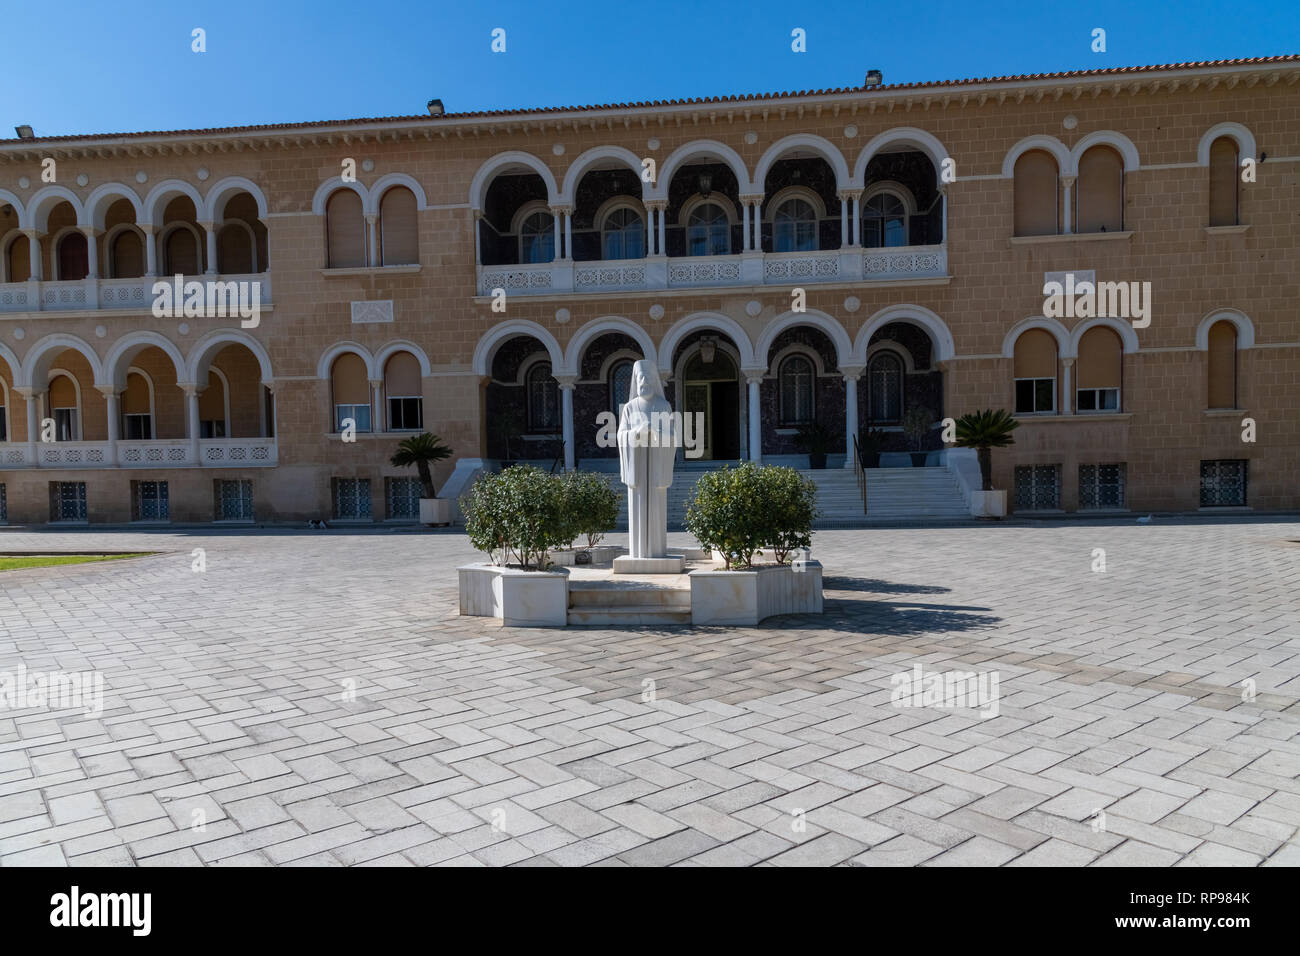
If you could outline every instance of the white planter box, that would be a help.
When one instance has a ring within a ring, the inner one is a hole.
[[[973,489],[970,493],[970,509],[973,517],[990,517],[1001,518],[1006,516],[1006,490],[985,491]]]
[[[751,563],[758,564],[776,563],[775,551],[768,549],[762,549],[754,553]],[[712,550],[710,554],[713,564],[718,568],[724,568],[726,564],[725,556],[719,550]],[[801,550],[796,550],[791,560],[801,555]]]
[[[510,626],[533,627],[563,627],[567,625],[568,599],[568,571],[525,571],[486,564],[476,564],[458,568],[460,615],[494,617]]]
[[[435,498],[431,499],[421,498],[419,502],[420,512],[420,522],[425,525],[441,525],[450,524],[452,519],[451,508],[453,502],[449,499]]]
[[[774,615],[823,612],[822,567],[818,561],[804,562],[801,572],[789,565],[762,567],[745,571],[694,571],[690,573],[692,623],[698,625],[730,625],[753,626]]]
[[[576,550],[556,550],[548,553],[549,560],[553,565],[561,567],[570,567],[575,565],[577,552]]]

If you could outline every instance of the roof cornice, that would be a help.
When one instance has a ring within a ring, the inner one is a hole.
[[[1200,64],[1180,64],[1001,78],[900,84],[890,86],[599,106],[343,120],[215,129],[84,135],[0,140],[0,163],[26,162],[36,158],[97,158],[211,154],[326,145],[344,145],[521,134],[535,134],[692,125],[709,122],[831,115],[835,117],[976,105],[1071,100],[1089,96],[1181,92],[1294,85],[1300,78],[1300,54],[1282,57]]]

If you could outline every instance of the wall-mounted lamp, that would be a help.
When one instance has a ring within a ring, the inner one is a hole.
[[[24,124],[15,127],[15,131],[19,139],[34,139],[35,137],[33,128],[29,125]]]
[[[700,350],[701,361],[705,364],[712,364],[716,351],[716,339],[711,336],[707,336],[701,339]]]
[[[699,191],[701,196],[706,198],[710,195],[712,183],[712,176],[708,173],[701,173],[699,177]]]

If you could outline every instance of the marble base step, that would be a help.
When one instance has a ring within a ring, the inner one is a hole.
[[[570,626],[586,626],[603,627],[649,625],[690,625],[692,618],[691,607],[659,607],[645,605],[641,606],[592,606],[568,609],[567,621]]]
[[[625,584],[609,582],[580,583],[571,581],[569,591],[569,609],[611,608],[645,608],[690,609],[690,587],[657,587],[631,581]]]
[[[685,566],[685,557],[679,554],[661,558],[634,558],[626,555],[617,557],[612,561],[613,574],[681,574]]]

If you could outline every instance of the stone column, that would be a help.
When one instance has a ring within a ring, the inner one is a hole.
[[[206,243],[206,253],[207,261],[204,275],[218,275],[217,250],[217,236],[214,222],[210,220],[197,221],[197,225],[205,231]]]
[[[1073,230],[1072,217],[1072,202],[1071,197],[1072,189],[1076,181],[1076,177],[1070,176],[1063,176],[1060,180],[1064,188],[1063,234],[1071,234]]]
[[[1062,396],[1061,415],[1073,415],[1073,406],[1071,374],[1075,358],[1062,358]]]
[[[744,238],[743,251],[748,252],[761,251],[761,205],[764,199],[763,195],[750,194],[740,196],[740,200],[746,212],[746,224],[743,233]]]
[[[476,265],[482,265],[481,244],[481,223],[483,216],[483,211],[475,209],[473,213],[474,221],[474,241],[475,245],[474,256],[474,261]]]
[[[573,396],[576,382],[576,375],[555,376],[560,389],[561,397],[562,429],[564,464],[566,471],[573,471],[576,466]]]
[[[99,275],[98,266],[99,262],[97,241],[98,231],[92,226],[78,226],[86,239],[88,260],[88,266],[87,279],[97,279]]]
[[[157,269],[157,237],[153,224],[148,222],[138,224],[145,236],[146,267],[145,276],[149,278],[156,278],[158,274]]]
[[[373,267],[381,265],[377,232],[377,225],[378,215],[374,213],[366,213],[365,218],[367,225],[367,263]]]
[[[845,410],[846,452],[845,469],[855,469],[854,448],[854,442],[858,432],[858,417],[857,384],[864,371],[864,367],[856,366],[841,366],[841,372],[845,385]]]
[[[43,280],[43,258],[41,254],[39,231],[33,228],[21,230],[29,239],[30,280]]]
[[[760,370],[746,370],[745,375],[748,386],[748,403],[749,458],[751,462],[760,463],[762,459],[761,446],[762,431],[761,420],[760,385],[766,371]]]
[[[948,234],[948,205],[949,183],[939,183],[938,190],[940,194],[941,210],[941,244],[946,245]]]
[[[666,256],[666,200],[659,205],[657,254],[661,256]]]
[[[183,390],[187,401],[187,434],[190,444],[190,456],[195,466],[202,466],[199,444],[200,430],[199,394],[201,390],[197,384],[191,383],[179,383],[179,387]]]
[[[840,235],[841,247],[846,247],[849,243],[848,229],[849,225],[849,203],[848,198],[845,193],[842,191],[837,194],[841,204],[841,214]]]
[[[572,207],[564,209],[564,258],[567,260],[573,260],[572,247]]]
[[[97,390],[104,396],[106,404],[108,452],[105,464],[114,466],[118,460],[117,444],[120,438],[119,392],[116,385],[96,385]]]
[[[371,433],[378,433],[385,430],[383,426],[385,409],[383,403],[383,379],[371,379],[370,383],[372,391],[372,412]]]
[[[851,247],[856,248],[862,247],[861,230],[861,200],[862,190],[846,190],[845,193],[850,201],[851,213]]]
[[[39,463],[37,452],[37,446],[39,434],[39,413],[38,409],[39,393],[32,389],[25,387],[19,388],[15,386],[14,391],[24,398],[26,409],[27,437],[27,455],[32,467],[37,467]]]

